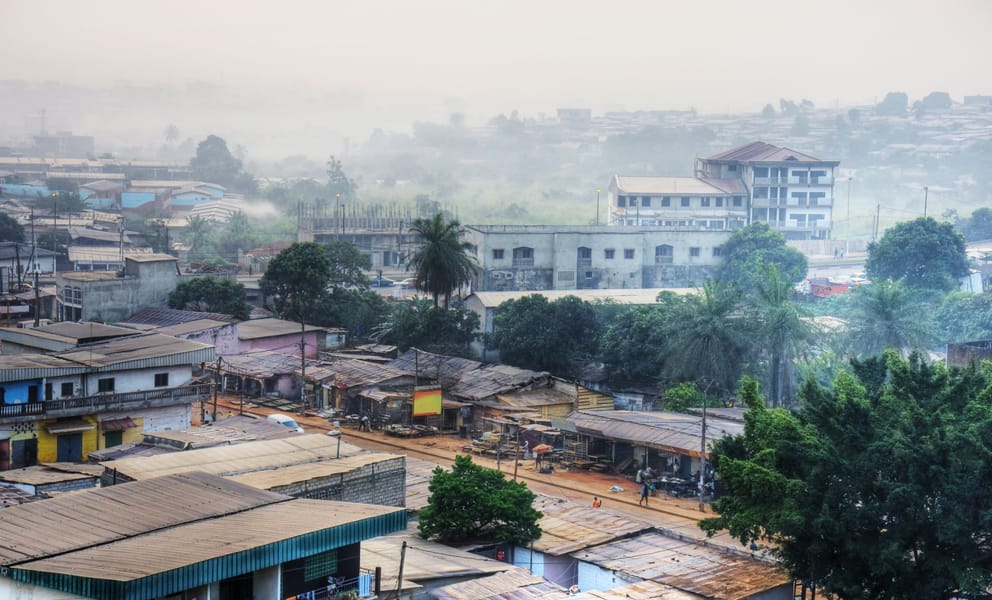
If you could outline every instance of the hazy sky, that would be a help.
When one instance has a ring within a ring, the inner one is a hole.
[[[695,107],[703,111],[756,110],[781,98],[809,98],[821,106],[872,102],[892,90],[906,91],[913,100],[933,90],[948,91],[958,101],[965,94],[992,94],[992,35],[992,3],[987,0],[833,0],[694,0],[690,1],[566,0],[381,0],[288,0],[256,2],[226,0],[0,0],[0,38],[3,42],[0,79],[58,80],[97,85],[114,81],[154,82],[293,83],[358,94],[387,111],[391,105],[439,106],[447,110],[549,112],[560,106],[629,109]]]

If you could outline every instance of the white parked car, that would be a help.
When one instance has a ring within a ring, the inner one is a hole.
[[[280,424],[293,430],[300,434],[305,432],[293,418],[283,414],[276,413],[274,414],[268,415],[267,420],[271,422]]]

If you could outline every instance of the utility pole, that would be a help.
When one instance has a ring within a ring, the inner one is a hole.
[[[924,186],[923,191],[924,189],[924,208],[923,215],[925,219],[927,215],[928,203],[928,186]]]
[[[399,598],[401,593],[403,576],[405,559],[405,555],[407,548],[407,542],[403,540],[401,548],[401,554],[398,574],[397,581],[396,598]]]
[[[300,342],[301,356],[301,375],[302,379],[301,390],[301,396],[300,413],[301,415],[305,414],[306,406],[306,363],[305,348],[306,344],[305,335],[305,321],[301,316],[301,338]]]
[[[597,187],[596,191],[597,197],[596,211],[596,215],[595,224],[598,226],[600,223],[600,195],[601,189]]]
[[[880,205],[876,203],[876,208],[872,236],[872,242],[876,241],[878,232],[879,225],[880,211]]]
[[[211,422],[215,424],[217,416],[217,407],[219,383],[221,375],[222,357],[218,356],[217,365],[215,376],[213,399],[212,416]]]
[[[40,326],[40,304],[39,281],[39,274],[40,268],[37,262],[34,265],[34,280],[35,302],[35,312],[34,327],[36,328]]]

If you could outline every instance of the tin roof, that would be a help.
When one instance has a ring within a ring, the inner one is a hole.
[[[685,592],[669,586],[648,580],[629,584],[607,590],[599,590],[581,591],[570,600],[699,600],[700,596],[696,594]]]
[[[0,242],[0,260],[5,260],[16,259],[18,253],[23,264],[27,265],[29,259],[32,253],[32,246],[26,244],[15,242]],[[41,257],[47,257],[56,255],[53,251],[37,246],[34,251],[36,256]]]
[[[286,438],[204,448],[145,457],[125,458],[101,463],[109,472],[114,470],[130,479],[143,480],[174,474],[198,471],[216,475],[226,476],[330,460],[339,455],[345,457],[359,454],[361,449],[345,442],[340,443],[335,438],[319,434],[298,434]]]
[[[167,477],[92,490],[0,511],[0,559],[13,579],[90,597],[158,597],[312,555],[406,528],[405,510],[375,505],[299,499],[266,492],[200,473]]]
[[[482,400],[503,393],[518,389],[525,386],[549,380],[550,375],[546,372],[537,372],[502,364],[487,364],[475,370],[464,373],[458,382],[448,390],[451,395],[468,400]]]
[[[87,239],[105,242],[109,244],[118,244],[121,240],[121,234],[117,231],[106,231],[81,227],[69,227],[68,232],[72,240],[83,239]],[[125,233],[123,240],[125,244],[130,244],[130,238]],[[119,252],[119,247],[115,249]]]
[[[404,457],[396,454],[362,452],[357,454],[344,455],[340,458],[287,466],[227,476],[231,480],[261,489],[272,490],[282,487],[335,476],[342,476],[356,471],[367,465],[376,464],[376,475],[393,470],[404,470]],[[343,450],[347,443],[342,443]],[[349,453],[353,450],[349,448]]]
[[[707,598],[733,600],[755,596],[768,590],[789,584],[791,580],[773,565],[760,560],[733,555],[712,546],[692,543],[658,533],[649,533],[627,539],[619,540],[574,553],[574,558],[635,577],[660,583]]]
[[[236,322],[237,319],[229,315],[218,313],[182,310],[166,308],[145,308],[129,316],[122,322],[127,325],[140,324],[162,327],[192,322],[206,319],[215,321]]]
[[[639,533],[650,531],[654,528],[651,523],[634,519],[608,510],[598,510],[592,511],[585,505],[578,505],[572,502],[562,503],[556,498],[538,495],[533,507],[544,514],[539,521],[542,533],[540,539],[533,541],[533,549],[554,556],[560,556]]]
[[[69,262],[78,262],[118,263],[121,262],[120,257],[121,252],[119,247],[109,246],[94,246],[74,244],[68,248]],[[147,254],[153,252],[148,248],[124,248],[124,256],[129,257],[138,254]]]
[[[214,346],[181,339],[157,333],[139,333],[102,342],[81,345],[74,349],[58,353],[54,356],[100,370],[107,370],[111,368],[137,368],[184,365],[214,360]]]
[[[693,177],[666,177],[630,176],[614,175],[615,182],[618,189],[621,193],[632,194],[677,195],[725,195],[733,193],[727,191],[722,187],[717,187],[705,179]]]
[[[325,364],[314,369],[308,369],[307,376],[317,381],[321,381],[326,385],[332,385],[343,384],[345,388],[350,388],[382,384],[389,381],[400,379],[410,384],[414,383],[410,374],[385,364],[375,363],[352,359],[336,359],[329,364]]]
[[[265,318],[239,322],[238,328],[238,335],[239,339],[244,340],[261,339],[265,338],[289,335],[299,335],[301,331],[301,323],[274,318]],[[325,328],[309,325],[305,325],[305,332],[323,331]]]
[[[84,473],[67,471],[40,465],[29,467],[0,471],[0,482],[11,483],[17,483],[35,486],[98,478],[100,473]]]
[[[437,600],[564,600],[573,596],[563,587],[534,574],[524,568],[514,567],[506,571],[485,577],[480,577],[435,589],[430,592],[430,597]]]
[[[657,412],[599,410],[595,411],[575,411],[566,418],[575,424],[580,433],[654,448],[664,451],[698,457],[700,453],[700,446],[702,431],[702,420],[700,416],[669,412]],[[707,447],[725,435],[738,435],[743,433],[743,423],[719,418],[708,418],[706,430]]]
[[[825,161],[809,155],[786,148],[777,146],[760,141],[756,141],[736,148],[731,149],[710,157],[705,160],[712,161],[743,162],[784,162],[789,161],[831,163],[837,161]]]
[[[222,371],[251,377],[264,378],[279,375],[296,373],[300,367],[300,357],[268,351],[256,351],[235,355],[224,355],[221,367]],[[311,367],[316,368],[319,363],[307,360],[308,372]]]

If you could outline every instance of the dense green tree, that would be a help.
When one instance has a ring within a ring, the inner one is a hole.
[[[56,191],[47,195],[39,194],[34,202],[34,207],[39,210],[47,211],[53,214],[63,215],[79,213],[89,209],[88,203],[83,200],[77,191]]]
[[[15,219],[4,213],[0,213],[0,241],[7,242],[18,242],[20,243],[24,241],[24,230],[22,225]]]
[[[361,288],[367,287],[369,283],[368,279],[364,272],[370,270],[372,265],[370,255],[364,253],[352,243],[336,240],[326,244],[330,267],[329,283],[334,288],[350,286]]]
[[[533,508],[534,495],[523,482],[508,480],[502,472],[477,466],[468,456],[456,456],[452,470],[448,472],[439,467],[435,468],[429,487],[428,506],[421,510],[418,519],[418,530],[421,537],[447,543],[475,540],[490,540],[523,546],[538,538],[541,532],[538,522],[543,513]]]
[[[220,259],[214,247],[215,224],[199,216],[187,217],[187,227],[183,233],[186,242],[189,247],[188,260],[196,263],[216,262]]]
[[[320,326],[344,328],[348,330],[350,339],[355,340],[370,339],[375,328],[384,321],[388,321],[395,307],[389,303],[377,292],[365,289],[352,289],[340,287],[334,287],[324,293],[318,301],[312,323]]]
[[[958,228],[962,233],[967,241],[973,241],[992,240],[992,208],[984,207],[973,211],[969,218],[963,220],[958,224]]]
[[[316,320],[315,310],[328,286],[330,274],[330,263],[325,247],[314,242],[297,242],[279,253],[270,261],[260,282],[260,290],[266,298],[273,298],[276,310],[281,317],[303,322],[312,322]]]
[[[251,193],[257,191],[257,184],[253,176],[243,170],[242,161],[231,154],[225,140],[215,135],[210,135],[200,142],[196,150],[196,155],[191,159],[190,164],[193,177],[199,180],[224,186],[240,192]]]
[[[755,344],[765,352],[769,365],[769,389],[773,406],[789,405],[794,394],[792,364],[808,348],[814,337],[813,329],[806,315],[792,299],[793,282],[782,279],[775,264],[768,264],[765,269],[764,278],[759,281],[756,289],[751,296],[757,330]]]
[[[954,292],[945,296],[940,306],[934,314],[934,321],[939,327],[938,336],[940,342],[947,343],[957,343],[971,341],[992,339],[992,293],[976,294],[969,292]]]
[[[734,287],[715,282],[708,282],[703,287],[700,295],[683,295],[681,304],[674,313],[674,321],[677,325],[668,336],[667,356],[662,374],[669,381],[707,381],[707,387],[712,386],[714,392],[725,394],[729,393],[740,374],[750,343],[750,326],[741,302],[741,296]]]
[[[522,368],[550,372],[561,375],[568,374],[573,362],[579,359],[586,359],[594,355],[599,340],[599,323],[595,309],[592,305],[574,296],[569,296],[550,302],[543,295],[532,294],[505,302],[498,307],[494,316],[494,330],[489,339],[492,346],[499,350],[501,361]]]
[[[445,221],[444,217],[439,213],[430,218],[419,218],[414,220],[411,230],[419,235],[418,244],[407,266],[414,269],[417,288],[432,294],[436,307],[440,296],[444,296],[444,307],[448,306],[451,293],[471,281],[476,267],[474,259],[470,254],[472,249],[471,244],[459,240],[461,229],[458,220]]]
[[[250,308],[245,299],[245,289],[243,284],[227,279],[205,276],[190,279],[179,283],[174,291],[169,294],[168,301],[169,308],[227,314],[243,320],[249,318]]]
[[[916,353],[906,361],[890,350],[884,357],[853,364],[854,375],[842,371],[830,389],[811,382],[801,389],[803,409],[799,412],[765,408],[753,379],[742,382],[740,394],[747,406],[744,434],[719,440],[712,449],[716,474],[724,485],[724,495],[713,504],[718,516],[699,523],[710,535],[725,529],[742,542],[770,540],[770,552],[793,578],[815,582],[822,592],[840,597],[873,599],[982,597],[992,583],[992,496],[985,493],[992,483],[992,371],[946,369],[942,364],[929,365]]]
[[[239,251],[246,251],[256,247],[258,239],[250,219],[244,212],[238,211],[232,215],[219,231],[215,245],[216,251],[226,260],[233,263],[237,262]]]
[[[622,312],[608,322],[600,339],[599,355],[611,380],[624,383],[633,382],[647,383],[656,381],[662,371],[666,355],[668,336],[673,325],[669,315],[658,306],[639,306]]]
[[[888,92],[882,102],[875,106],[876,114],[887,116],[904,116],[907,111],[909,103],[908,96],[905,92]]]
[[[887,348],[891,348],[905,354],[914,349],[927,349],[935,340],[931,311],[920,293],[908,288],[899,281],[881,280],[867,286],[862,286],[852,292],[850,310],[847,316],[848,326],[844,346],[851,355],[864,357],[878,354]]]
[[[745,293],[756,290],[764,276],[766,265],[775,264],[782,279],[794,283],[802,280],[806,277],[808,262],[806,258],[798,249],[787,246],[783,235],[779,232],[770,229],[767,223],[757,222],[735,231],[727,242],[721,246],[722,260],[717,272],[716,279],[724,284],[733,285]]]
[[[402,351],[414,347],[434,353],[463,356],[471,355],[469,346],[477,337],[479,326],[479,316],[471,311],[458,308],[450,309],[436,306],[426,299],[415,299],[408,303],[397,304],[387,319],[379,325],[376,337],[380,342],[397,345]]]
[[[931,217],[922,217],[912,221],[900,223],[887,230],[879,241],[870,243],[867,248],[868,256],[865,267],[868,277],[874,281],[882,279],[902,279],[908,286],[946,291],[958,287],[958,279],[968,274],[968,263],[963,236],[949,223],[939,223]]]

